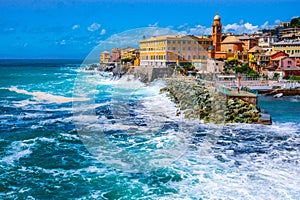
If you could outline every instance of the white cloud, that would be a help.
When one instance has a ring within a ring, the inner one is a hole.
[[[244,24],[239,24],[235,23],[226,25],[223,27],[223,31],[226,32],[232,32],[237,34],[246,33],[253,33],[258,30],[258,26],[256,25],[252,25],[252,24],[248,22]]]
[[[158,27],[158,22],[153,23],[155,24],[148,24],[149,27]]]
[[[209,28],[205,26],[199,25],[194,26],[196,27],[191,28],[188,30],[188,34],[195,35],[209,35],[211,34],[211,30],[210,26]]]
[[[6,28],[5,27],[4,32],[12,32],[16,30],[13,28]]]
[[[267,21],[259,27],[262,29],[269,29],[270,27],[269,22]]]
[[[104,30],[103,28],[100,33],[100,35],[104,35],[106,32],[105,28]]]
[[[189,24],[188,23],[184,23],[184,24],[178,26],[177,29],[188,29],[189,28]]]
[[[66,43],[66,41],[65,40],[61,40],[60,44],[63,45],[67,44]]]
[[[100,30],[101,24],[95,23],[91,24],[87,29],[89,31],[93,32],[98,30],[99,28]]]
[[[281,20],[277,19],[277,21],[276,19],[274,23],[276,24],[280,24],[281,22]]]
[[[76,29],[80,28],[80,25],[76,24],[74,26],[73,24],[72,30],[76,30]]]
[[[258,27],[256,24],[255,26],[247,22],[247,23],[244,24],[245,28],[248,30],[257,30],[258,28]]]
[[[236,34],[245,33],[252,33],[260,29],[258,25],[254,25],[248,22],[244,23],[243,22],[245,21],[241,20],[240,21],[238,25],[238,23],[228,24],[224,26],[223,27],[223,32],[232,32]],[[180,31],[180,33],[189,35],[210,35],[212,34],[212,30],[211,27],[201,26],[203,25],[197,25],[193,27],[191,27],[187,24],[182,24],[177,27]],[[266,26],[269,24],[263,24]]]

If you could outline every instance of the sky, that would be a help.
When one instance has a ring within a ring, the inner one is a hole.
[[[283,21],[289,21],[294,17],[299,17],[299,0],[219,0],[217,1],[209,0],[92,0],[0,0],[0,58],[76,58],[83,59],[98,45],[110,39],[117,34],[125,32],[129,30],[136,29],[151,27],[174,30],[183,34],[206,35],[211,33],[211,27],[216,11],[221,17],[221,21],[223,25],[223,32],[244,33],[251,33],[261,29],[270,28],[278,24]]]

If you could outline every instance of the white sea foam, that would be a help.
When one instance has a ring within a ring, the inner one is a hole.
[[[10,155],[3,157],[0,161],[0,162],[4,162],[8,164],[13,165],[15,161],[19,161],[20,158],[28,156],[33,152],[29,149],[33,146],[34,146],[34,143],[26,143],[26,141],[14,141],[16,142],[12,142],[10,146],[10,149],[6,151],[10,154]]]
[[[26,90],[15,88],[17,87],[10,87],[12,88],[8,88],[8,90],[18,93],[27,95],[34,96],[35,98],[35,100],[42,101],[47,101],[55,103],[66,103],[76,101],[85,101],[89,100],[88,98],[80,97],[70,97],[58,96],[54,95],[44,92],[30,92]]]

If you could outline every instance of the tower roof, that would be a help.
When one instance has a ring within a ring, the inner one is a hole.
[[[217,12],[214,18],[214,20],[220,20],[220,16],[219,16],[218,12]]]

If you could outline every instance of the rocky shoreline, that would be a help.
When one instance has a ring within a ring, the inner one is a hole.
[[[102,71],[111,71],[115,77],[121,77],[126,74],[132,74],[136,78],[145,83],[148,83],[158,78],[163,78],[166,83],[166,87],[160,89],[160,93],[166,92],[169,98],[176,103],[178,108],[177,115],[183,114],[185,118],[202,120],[206,123],[228,124],[231,123],[242,123],[255,124],[259,123],[266,124],[271,124],[271,121],[267,119],[264,123],[260,118],[262,115],[256,106],[248,102],[238,98],[229,97],[216,91],[215,88],[211,87],[208,85],[198,83],[193,80],[189,80],[182,77],[170,78],[164,78],[159,75],[166,74],[170,77],[172,73],[168,72],[162,72],[159,68],[154,71],[153,68],[128,68],[127,66],[118,66],[112,67],[101,65],[93,68]]]
[[[177,114],[184,114],[185,117],[189,119],[197,119],[202,120],[206,123],[219,123],[217,124],[226,123],[259,123],[260,112],[256,106],[249,103],[240,99],[234,98],[229,98],[217,92],[214,88],[203,85],[205,84],[200,84],[193,81],[182,79],[166,79],[166,87],[162,88],[159,92],[166,92],[169,97],[175,102],[178,107],[178,111]]]

